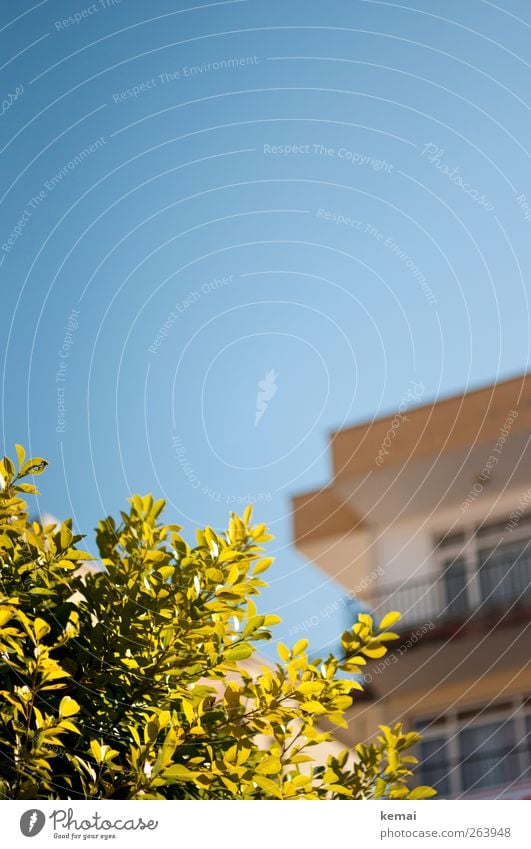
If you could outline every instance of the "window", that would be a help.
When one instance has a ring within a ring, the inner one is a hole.
[[[448,772],[449,757],[447,747],[447,740],[443,737],[434,737],[423,740],[420,745],[420,752],[418,756],[422,767],[422,783],[434,787],[437,791],[439,795],[444,797],[450,795],[450,784]]]
[[[527,754],[527,766],[524,777],[528,780],[531,780],[531,710],[527,715],[525,721],[526,723],[525,728],[525,732],[524,747]]]
[[[453,615],[464,613],[469,609],[467,566],[466,561],[462,558],[455,558],[457,559],[445,561],[443,565],[444,601],[448,614]]]
[[[517,599],[528,591],[531,578],[531,546],[529,540],[517,540],[513,542],[503,543],[491,548],[481,548],[478,552],[480,589],[482,599],[490,599],[498,601],[508,601]]]
[[[420,782],[434,786],[441,797],[457,796],[469,792],[476,793],[484,788],[504,787],[531,778],[531,700],[518,698],[511,702],[459,713],[455,711],[433,719],[415,722],[414,726],[424,736],[418,748]]]
[[[520,777],[519,754],[516,748],[514,722],[509,719],[497,722],[474,724],[458,733],[458,747],[464,788],[478,789],[485,787],[507,784]]]
[[[441,579],[444,590],[442,594],[444,600],[443,611],[447,616],[463,614],[486,606],[518,601],[530,592],[531,584],[531,525],[526,516],[512,529],[508,521],[469,527],[467,531],[450,534],[435,541],[437,555],[439,559]]]

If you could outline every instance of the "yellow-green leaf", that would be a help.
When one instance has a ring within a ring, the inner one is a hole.
[[[288,661],[290,656],[290,652],[289,650],[283,643],[279,642],[277,649],[279,656],[284,662]]]
[[[97,740],[93,739],[90,743],[90,750],[93,756],[97,763],[102,763],[103,759],[101,747]]]
[[[76,714],[80,711],[80,706],[75,700],[68,696],[62,697],[59,707],[59,714],[61,718],[65,718]]]
[[[306,639],[302,639],[297,641],[294,646],[292,652],[294,656],[300,655],[305,651],[309,644],[309,641]]]
[[[242,635],[245,638],[261,627],[265,624],[265,616],[255,616],[249,619],[243,630]]]
[[[267,614],[264,619],[264,626],[268,627],[276,625],[281,623],[282,621],[281,617],[273,614]]]
[[[230,586],[234,585],[238,579],[239,575],[239,568],[237,563],[233,563],[230,568],[227,575],[226,582],[227,585]]]
[[[258,561],[255,566],[253,571],[253,575],[258,575],[269,569],[273,562],[274,562],[274,558],[268,557],[269,558],[264,558]]]
[[[33,458],[24,463],[20,471],[21,476],[29,475],[36,475],[40,474],[44,471],[48,464],[48,462],[42,458],[36,457],[38,458]]]
[[[315,760],[308,755],[300,754],[294,754],[290,759],[290,764],[296,764],[312,762]]]
[[[281,761],[278,757],[274,756],[269,756],[258,765],[257,770],[258,773],[264,775],[273,775],[277,774],[281,771],[282,767]]]
[[[301,708],[305,711],[312,714],[322,714],[327,712],[327,709],[319,702],[315,700],[310,700],[301,704]]]
[[[184,764],[175,764],[167,769],[163,774],[165,780],[171,779],[168,783],[183,781],[188,781],[194,778],[194,772],[190,771]]]
[[[225,660],[230,661],[240,661],[249,658],[253,654],[254,650],[252,646],[246,643],[242,643],[228,648],[225,652]]]
[[[324,682],[315,681],[315,682],[310,681],[308,682],[304,682],[299,686],[298,691],[304,695],[313,695],[320,694],[324,688],[326,686]]]
[[[264,776],[256,774],[253,779],[256,785],[269,794],[274,796],[275,798],[279,799],[283,798],[279,787],[275,782],[268,778]]]
[[[52,630],[49,624],[41,618],[37,617],[34,622],[34,627],[35,635],[38,642]]]
[[[12,607],[2,607],[0,610],[0,628],[13,618],[14,614]]]
[[[368,657],[373,659],[375,658],[379,658],[383,656],[387,653],[387,649],[383,645],[378,647],[364,648],[363,647],[361,651]]]
[[[415,800],[431,798],[435,795],[437,791],[432,788],[428,786],[418,786],[411,791],[408,795],[407,798],[411,800]]]
[[[401,614],[396,611],[391,611],[384,616],[380,623],[378,627],[379,630],[385,630],[391,627],[401,618]]]

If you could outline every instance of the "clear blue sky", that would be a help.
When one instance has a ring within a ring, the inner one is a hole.
[[[344,625],[341,614],[323,618],[321,611],[340,597],[340,591],[293,552],[289,495],[327,483],[330,472],[327,444],[329,431],[397,407],[414,380],[425,385],[425,400],[526,370],[529,357],[528,285],[531,249],[531,191],[528,148],[531,9],[525,0],[400,2],[247,0],[201,4],[102,0],[28,3],[2,4],[1,233],[2,442],[7,453],[17,440],[51,461],[38,507],[62,517],[72,515],[79,530],[90,532],[99,516],[119,511],[130,491],[153,491],[169,500],[168,518],[186,525],[224,525],[228,512],[249,496],[257,500],[256,515],[273,527],[277,560],[265,604],[285,618],[279,637],[307,617],[321,619],[310,635],[316,650]],[[256,425],[258,383],[272,370],[264,391],[271,398]]]

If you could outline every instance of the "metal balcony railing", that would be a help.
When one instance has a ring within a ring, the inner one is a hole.
[[[418,626],[429,623],[442,624],[445,620],[465,618],[471,614],[529,599],[531,592],[531,551],[523,554],[516,560],[508,552],[506,557],[501,551],[473,570],[462,560],[456,559],[441,574],[393,585],[384,585],[371,594],[368,603],[377,619],[390,610],[399,610],[402,614],[400,627]]]

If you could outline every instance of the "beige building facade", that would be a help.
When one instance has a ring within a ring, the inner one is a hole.
[[[420,780],[436,786],[441,797],[502,798],[531,798],[531,376],[525,375],[456,396],[398,411],[330,435],[333,478],[326,488],[295,496],[293,503],[295,547],[339,584],[347,594],[360,600],[379,622],[386,612],[399,609],[403,617],[393,630],[400,632],[387,657],[367,665],[365,677],[366,695],[351,711],[348,732],[337,731],[347,743],[369,738],[379,723],[401,722],[422,732]]]

